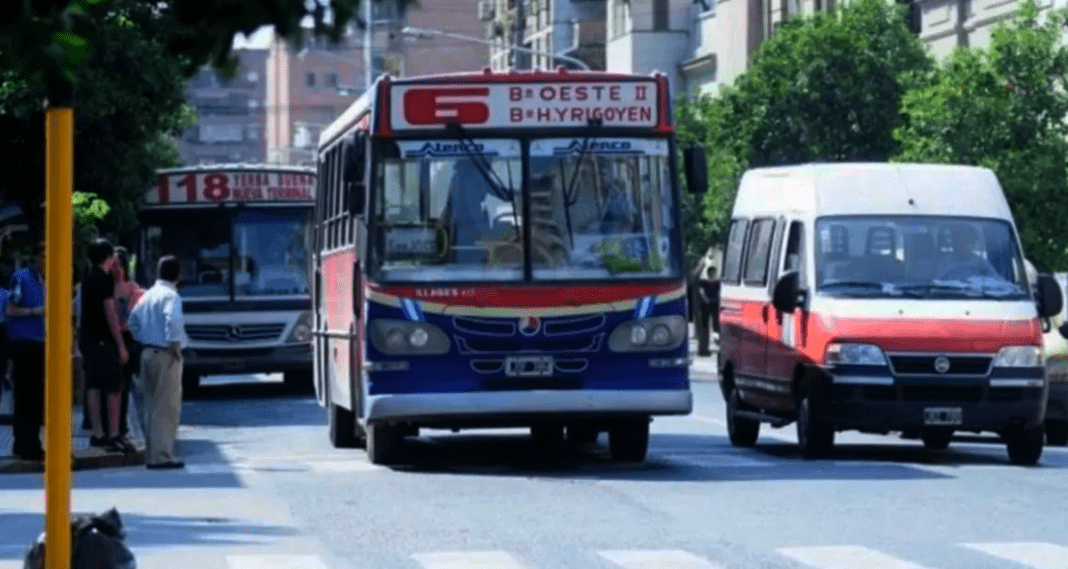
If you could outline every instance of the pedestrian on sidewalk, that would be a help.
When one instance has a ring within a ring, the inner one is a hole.
[[[91,429],[90,446],[101,447],[113,452],[130,452],[134,447],[119,433],[119,418],[123,385],[123,368],[130,358],[121,332],[119,312],[115,296],[115,282],[112,276],[118,261],[112,244],[106,239],[98,238],[91,243],[88,249],[88,257],[92,266],[81,286],[81,327],[79,336],[80,350],[83,356]],[[101,403],[102,398],[106,405],[106,425]]]
[[[695,333],[698,343],[698,355],[706,357],[711,355],[710,344],[712,333],[709,325],[711,319],[715,319],[713,327],[718,330],[718,311],[718,293],[719,283],[716,269],[713,264],[711,248],[698,262],[690,276]]]
[[[13,404],[13,454],[26,460],[44,460],[44,451],[40,437],[44,416],[44,391],[45,361],[44,350],[45,328],[44,322],[45,308],[45,243],[39,243],[33,248],[31,262],[27,267],[15,272],[9,287],[11,291],[6,311],[10,341],[9,348],[12,362]]]
[[[176,290],[180,275],[180,264],[176,257],[168,255],[159,259],[156,283],[144,293],[129,316],[129,326],[134,339],[142,345],[140,376],[144,385],[148,431],[146,445],[146,467],[150,469],[177,469],[186,466],[176,456],[174,446],[180,419],[182,396],[182,350],[187,344],[181,298]]]
[[[13,388],[9,376],[9,338],[6,314],[6,309],[10,295],[9,284],[13,274],[13,266],[11,260],[3,256],[0,260],[0,396],[6,388],[9,392]]]

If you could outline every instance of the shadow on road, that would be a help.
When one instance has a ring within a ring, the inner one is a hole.
[[[122,511],[120,504],[119,509],[127,535],[126,544],[133,550],[148,547],[184,547],[262,545],[271,541],[296,535],[296,531],[292,528],[254,523],[237,519],[193,517],[149,516]],[[26,548],[42,531],[44,524],[43,514],[35,512],[4,513],[0,527],[5,545],[0,546],[0,560],[22,559]],[[191,560],[190,566],[196,566],[195,561]]]
[[[663,482],[716,482],[770,480],[912,480],[950,478],[949,476],[885,458],[844,464],[834,459],[857,460],[857,453],[847,447],[843,457],[834,457],[829,461],[805,461],[791,457],[786,445],[763,445],[755,449],[732,448],[725,438],[713,435],[655,434],[651,436],[649,456],[644,464],[624,463],[612,461],[606,443],[606,435],[602,434],[597,444],[577,446],[565,443],[553,446],[541,446],[525,435],[472,434],[468,435],[427,436],[408,440],[408,464],[396,467],[397,471],[462,475],[474,475]]]
[[[275,385],[265,384],[251,387],[240,385],[222,385],[230,392],[226,397],[216,392],[214,397],[184,402],[181,420],[182,425],[202,427],[230,427],[237,428],[303,426],[321,426],[325,428],[326,416],[313,397],[294,397],[283,389],[277,389],[279,393],[271,394],[267,388]]]

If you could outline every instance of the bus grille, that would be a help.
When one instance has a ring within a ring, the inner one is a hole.
[[[187,335],[191,341],[220,342],[238,342],[271,341],[278,340],[285,328],[285,323],[250,323],[248,324],[186,324],[186,331]]]

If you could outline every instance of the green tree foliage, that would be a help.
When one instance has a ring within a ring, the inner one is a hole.
[[[179,157],[173,137],[189,125],[192,114],[185,104],[182,74],[188,60],[168,52],[169,19],[138,0],[117,0],[108,6],[92,6],[73,28],[94,46],[87,60],[73,71],[79,88],[75,109],[75,190],[95,193],[116,209],[112,223],[115,230],[127,229],[133,221],[134,204],[153,181],[155,168],[178,165]],[[8,135],[0,138],[0,163],[7,175],[0,179],[0,191],[19,202],[36,237],[42,234],[40,207],[44,199],[45,166],[42,100],[45,96],[45,84],[13,69],[0,71],[0,130]]]
[[[75,191],[72,197],[72,201],[74,216],[74,258],[76,263],[85,258],[87,245],[99,234],[97,225],[105,219],[112,209],[108,204],[94,193]]]
[[[906,95],[902,109],[908,120],[895,134],[901,146],[898,161],[956,163],[987,166],[997,174],[1012,209],[1027,257],[1045,271],[1068,269],[1068,241],[1065,226],[1068,210],[1068,134],[1065,118],[1068,113],[1068,50],[1061,45],[1060,37],[1068,18],[1068,12],[1061,10],[1050,12],[1045,23],[1040,23],[1038,6],[1031,0],[1023,4],[1011,23],[995,29],[989,50],[958,48],[939,70],[937,80]],[[968,199],[966,187],[961,189],[961,199]]]
[[[709,153],[710,189],[699,208],[704,216],[699,232],[708,232],[691,241],[690,251],[723,241],[738,182],[745,168],[821,161],[886,161],[899,150],[893,132],[901,123],[900,100],[910,88],[931,82],[936,63],[926,53],[918,37],[906,27],[904,7],[881,0],[860,0],[846,4],[829,13],[823,12],[790,18],[757,52],[749,69],[715,96],[681,102],[678,113],[681,136],[702,142]]]

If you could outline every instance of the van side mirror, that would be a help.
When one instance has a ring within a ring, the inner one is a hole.
[[[696,144],[688,147],[683,151],[684,169],[684,173],[689,192],[696,195],[706,193],[708,188],[707,155],[703,146]]]
[[[795,270],[785,271],[778,280],[773,290],[772,303],[777,310],[784,313],[793,313],[796,308],[802,305],[800,285],[800,273]]]
[[[1041,274],[1038,276],[1037,289],[1037,307],[1040,318],[1049,318],[1058,314],[1062,311],[1064,301],[1062,292],[1058,283],[1055,278],[1048,274]]]
[[[342,150],[343,170],[342,177],[345,191],[350,193],[350,215],[355,216],[363,215],[366,208],[366,186],[365,182],[366,166],[366,133],[361,131],[355,133],[344,141]]]

